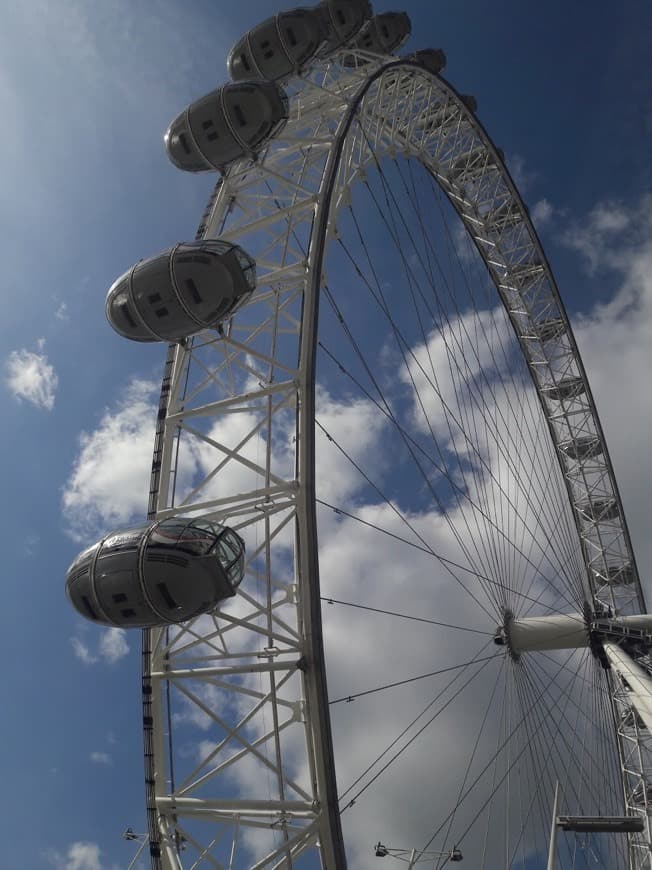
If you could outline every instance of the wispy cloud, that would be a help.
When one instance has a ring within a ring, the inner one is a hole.
[[[11,352],[6,362],[6,383],[12,394],[19,400],[25,400],[37,407],[50,411],[54,408],[56,390],[58,386],[58,377],[46,354],[32,351],[23,348]],[[45,342],[43,338],[38,340],[38,350],[43,351]]]
[[[154,397],[156,388],[152,382],[135,380],[128,387],[121,403],[115,408],[107,409],[95,430],[91,432],[82,432],[79,439],[80,449],[72,471],[63,491],[63,511],[68,523],[68,531],[76,541],[86,541],[96,535],[99,529],[119,525],[126,522],[134,515],[144,515],[150,472],[155,413]]]
[[[90,753],[90,761],[94,763],[106,765],[110,765],[114,762],[111,757],[108,753],[99,751],[95,751]]]
[[[566,246],[578,252],[583,256],[588,272],[592,275],[601,267],[615,268],[621,270],[624,266],[622,250],[623,244],[627,247],[640,242],[640,229],[646,222],[645,216],[649,210],[649,203],[644,199],[639,210],[627,209],[621,202],[611,200],[598,203],[583,220],[572,222],[563,234],[561,240]]]
[[[102,635],[99,644],[99,652],[106,662],[112,664],[118,661],[127,655],[130,649],[128,645],[126,631],[116,627],[108,628]]]
[[[65,855],[55,849],[48,850],[43,856],[56,870],[103,870],[100,859],[101,849],[95,842],[79,841],[71,843]]]
[[[530,210],[530,216],[537,229],[540,229],[549,223],[556,211],[551,204],[545,197],[535,203]]]
[[[126,656],[130,650],[127,640],[127,634],[125,630],[117,627],[112,627],[104,630],[99,639],[96,652],[92,652],[88,645],[76,636],[71,637],[70,641],[73,648],[74,655],[85,664],[92,665],[102,661],[108,664],[114,664]]]
[[[527,189],[536,176],[536,173],[528,168],[523,157],[517,154],[512,154],[507,156],[506,163],[513,180],[521,195]]]
[[[78,637],[72,637],[70,641],[73,648],[74,655],[85,664],[94,664],[98,661],[97,657],[93,655],[87,645],[83,643]]]

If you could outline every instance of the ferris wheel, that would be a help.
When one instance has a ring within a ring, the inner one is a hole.
[[[153,867],[275,868],[366,867],[399,855],[437,867],[463,860],[471,867],[546,867],[551,824],[575,832],[558,840],[555,867],[652,868],[649,768],[652,713],[649,654],[652,635],[618,490],[582,362],[550,268],[526,208],[498,150],[476,116],[477,105],[440,76],[446,60],[440,49],[396,56],[411,28],[404,12],[373,16],[365,0],[326,0],[317,7],[279,14],[247,34],[232,50],[228,66],[233,81],[187,107],[166,133],[167,153],[182,170],[221,172],[194,240],[137,264],[114,283],[107,300],[108,320],[126,338],[169,342],[157,420],[148,524],[110,535],[78,556],[67,575],[70,599],[86,617],[113,625],[143,627],[143,718],[149,853]]]

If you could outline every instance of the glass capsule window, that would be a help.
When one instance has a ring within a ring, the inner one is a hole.
[[[144,320],[156,334],[164,334],[170,329],[169,324],[171,320],[175,320],[179,314],[179,308],[170,279],[168,257],[159,255],[142,261],[135,266],[132,279],[132,293],[136,307]]]
[[[323,0],[319,7],[322,13],[327,33],[327,38],[319,53],[320,56],[326,56],[338,48],[347,43],[357,35],[364,24],[372,15],[371,5],[365,0]]]
[[[114,553],[137,549],[144,532],[147,526],[140,526],[116,532],[110,535],[104,540],[101,550],[101,554]]]
[[[193,137],[204,158],[213,168],[217,169],[242,156],[242,146],[231,130],[225,115],[224,93],[225,87],[211,92],[195,102],[188,108],[188,117]]]
[[[175,250],[172,260],[172,269],[177,290],[183,303],[204,326],[212,325],[222,314],[228,311],[235,301],[236,291],[235,285],[238,277],[229,267],[228,260],[216,253],[209,251],[203,253],[193,252],[189,245],[181,245]]]
[[[214,170],[214,166],[208,162],[202,153],[198,151],[187,123],[186,113],[184,112],[172,123],[165,135],[164,140],[167,152],[173,163],[178,167],[187,171],[197,172]]]
[[[116,281],[109,291],[106,304],[106,313],[109,320],[118,333],[133,340],[144,341],[156,341],[155,337],[142,321],[134,307],[129,291],[131,270]]]

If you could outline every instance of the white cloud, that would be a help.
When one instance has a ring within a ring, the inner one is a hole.
[[[601,229],[602,246],[594,259],[597,278],[604,269],[616,274],[619,289],[607,304],[596,306],[589,314],[579,317],[575,326],[575,333],[593,391],[613,462],[644,586],[648,596],[652,595],[652,585],[648,580],[652,566],[652,547],[649,534],[649,493],[652,489],[652,467],[649,461],[649,433],[652,428],[652,392],[648,383],[652,366],[652,197],[646,197],[637,206],[628,210],[621,205],[614,211],[611,203],[597,206],[591,214],[600,216],[597,222],[602,227],[609,223],[608,215],[616,215],[611,224],[626,229],[609,231],[605,237]]]
[[[518,154],[512,154],[507,157],[506,163],[513,180],[517,188],[522,195],[536,177],[536,173],[529,169],[526,165],[524,158]]]
[[[129,646],[127,642],[127,635],[125,630],[117,627],[112,627],[105,630],[100,637],[99,646],[100,653],[106,662],[110,664],[115,663],[124,657],[129,653]]]
[[[75,540],[82,542],[93,538],[103,529],[119,527],[135,516],[142,518],[146,515],[155,422],[155,385],[149,381],[135,380],[127,388],[123,398],[114,409],[107,409],[95,430],[89,433],[83,432],[79,439],[80,449],[63,492],[63,510],[69,532]]]
[[[598,203],[584,219],[573,221],[562,235],[561,240],[566,246],[580,253],[583,257],[589,274],[594,275],[599,268],[618,269],[626,273],[629,267],[624,253],[645,244],[645,234],[646,214],[649,210],[649,198],[643,198],[638,208],[627,209],[622,202],[610,200]]]
[[[111,756],[107,753],[99,751],[93,751],[89,757],[91,762],[99,764],[107,765],[111,765],[113,762]]]
[[[100,859],[101,849],[96,843],[90,842],[79,841],[71,844],[64,856],[56,850],[49,850],[44,856],[56,870],[103,870]]]
[[[44,353],[38,353],[24,349],[11,352],[6,363],[6,383],[12,394],[19,400],[26,400],[35,406],[49,411],[53,409],[55,401],[55,396],[58,385],[58,377],[53,367]],[[44,340],[40,339],[38,343],[38,348],[41,352],[44,347]]]
[[[620,289],[609,304],[595,308],[574,326],[598,402],[644,574],[652,563],[652,553],[647,543],[648,494],[652,484],[648,470],[649,432],[652,425],[652,398],[647,384],[652,343],[652,220],[647,238],[622,239],[634,220],[632,212],[605,205],[597,207],[585,224],[595,231],[588,247],[576,246],[585,258],[602,245],[593,267],[619,271]],[[352,520],[340,518],[320,525],[320,566],[323,590],[329,595],[395,609],[402,600],[402,609],[433,618],[491,627],[470,602],[453,594],[449,578],[425,556],[410,554]],[[381,822],[387,842],[407,844],[421,840],[442,808],[438,801],[456,792],[455,777],[465,766],[464,750],[473,744],[472,722],[490,687],[490,679],[455,709],[455,715],[440,718],[433,730],[402,758],[401,776],[389,774],[372,796],[371,790],[352,812],[344,815],[348,843],[364,844],[353,847],[356,867],[374,866],[373,856],[364,855]],[[331,697],[432,669],[434,663],[469,659],[481,642],[455,639],[444,631],[402,623],[379,615],[367,617],[335,605],[324,620]],[[423,685],[402,688],[400,696],[384,696],[341,705],[332,712],[340,787],[346,787],[360,759],[369,758],[393,736],[412,709],[425,702]],[[377,467],[381,476],[386,462],[383,417],[365,402],[339,401],[323,393],[318,406],[318,417],[333,436],[368,467]],[[360,499],[359,478],[324,440],[319,451],[320,494],[352,507],[357,515],[398,535],[407,532],[389,506]],[[432,357],[447,401],[454,402],[452,386],[440,373],[447,370],[445,344],[440,334],[432,333],[427,344],[414,348],[423,369],[413,368],[414,377],[424,379]],[[200,728],[197,752],[204,755],[214,747],[217,729],[198,707],[180,710],[175,723]],[[412,524],[438,549],[447,552],[451,544],[441,517],[433,509],[412,515]],[[490,344],[476,346],[477,357],[466,349],[464,334],[448,329],[449,342],[456,333],[470,363],[469,376],[481,368],[491,370]],[[219,428],[220,439],[231,445],[252,422],[243,414]],[[223,713],[225,692],[209,686],[197,693],[205,704]],[[211,468],[211,451],[207,449],[189,455],[193,471],[200,467],[205,472]],[[229,478],[229,487],[243,481],[244,469]],[[437,760],[437,771],[422,763],[424,757]],[[254,462],[259,447],[253,441],[248,455]],[[431,416],[446,438],[434,405]],[[243,785],[251,773],[247,768],[239,780]],[[490,314],[485,314],[485,324],[491,335]],[[413,420],[424,429],[415,407]],[[642,211],[638,209],[635,216],[640,230]],[[503,724],[493,721],[494,734]],[[406,368],[400,375],[407,386]]]
[[[620,263],[624,283],[613,302],[580,321],[576,329],[607,429],[616,427],[619,445],[612,448],[615,464],[627,464],[623,492],[626,498],[636,475],[642,502],[636,512],[642,524],[647,524],[646,494],[652,485],[647,472],[648,434],[652,425],[652,399],[647,385],[652,339],[652,232],[648,243],[629,249]],[[375,791],[370,790],[344,819],[352,866],[374,867],[368,848],[378,834],[391,843],[423,842],[423,831],[432,831],[434,819],[446,814],[443,801],[459,789],[458,773],[466,767],[465,750],[474,743],[478,710],[486,700],[497,670],[494,662],[488,678],[445,716],[402,757],[400,773],[391,768]],[[494,626],[464,595],[458,596],[449,577],[427,556],[404,550],[353,520],[341,517],[320,524],[320,574],[324,594],[489,630]],[[434,662],[464,661],[474,654],[484,641],[398,621],[380,615],[368,616],[336,606],[326,609],[324,624],[330,696],[335,697],[435,668]],[[398,732],[408,716],[436,692],[440,682],[403,687],[399,692],[340,705],[332,713],[340,788],[345,788],[364,764]],[[392,472],[384,417],[365,402],[343,401],[323,393],[316,414],[330,433],[367,468],[377,469],[379,477]],[[320,496],[397,535],[408,534],[389,506],[375,503],[348,465],[325,440],[319,446]],[[489,338],[479,341],[466,315],[443,332],[449,344],[457,343],[468,362],[467,378],[471,378],[481,369],[492,378],[494,350],[501,332],[488,311],[480,318]],[[404,386],[409,387],[408,367],[425,392],[427,375],[434,367],[446,402],[457,405],[447,363],[446,343],[441,333],[435,332],[413,350],[421,366],[411,363],[399,372]],[[450,536],[441,517],[433,508],[410,515],[413,524],[438,551],[451,552]],[[219,738],[209,716],[183,709],[184,722],[201,730],[195,746],[201,758],[210,752]],[[596,209],[595,230],[614,239],[629,222]],[[440,402],[433,402],[430,417],[441,439],[446,440]],[[221,703],[225,692],[203,692],[202,699],[211,706]],[[498,713],[488,725],[492,746],[502,724]],[[426,428],[416,406],[409,408],[420,432]],[[210,450],[201,453],[201,468],[210,469]],[[634,433],[622,423],[635,415],[638,422]],[[246,768],[237,781],[243,788],[252,772]],[[497,457],[490,451],[487,459],[495,469]],[[236,424],[231,431],[229,444],[236,440]],[[262,725],[252,724],[253,733],[262,733]],[[497,405],[504,395],[496,388]],[[467,345],[475,337],[475,352]],[[626,455],[634,440],[633,456]],[[411,494],[403,490],[408,505]]]
[[[85,664],[90,665],[96,664],[101,660],[108,664],[114,664],[127,655],[130,651],[125,630],[117,627],[111,627],[103,630],[98,640],[96,652],[92,652],[88,645],[74,635],[70,640],[74,654],[79,659]]]
[[[26,556],[31,557],[35,555],[39,547],[40,541],[40,536],[33,534],[31,534],[26,536],[24,547],[24,552]]]
[[[75,656],[81,660],[85,664],[94,664],[98,661],[97,657],[93,655],[87,645],[83,643],[78,637],[72,637],[70,640]]]
[[[70,317],[67,311],[67,305],[65,302],[61,302],[58,307],[55,313],[55,318],[61,321],[69,321]]]
[[[543,198],[535,203],[530,210],[530,216],[537,229],[540,229],[546,226],[550,221],[555,211],[553,207],[547,199]]]

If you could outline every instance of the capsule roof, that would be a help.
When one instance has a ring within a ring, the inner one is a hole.
[[[425,69],[434,74],[439,74],[444,68],[446,64],[446,57],[445,52],[441,49],[422,49],[407,55],[405,59],[417,63]]]
[[[124,337],[143,342],[160,341],[173,342],[182,340],[206,328],[214,327],[231,315],[245,303],[255,288],[255,261],[238,245],[218,240],[202,240],[179,244],[153,257],[141,261],[115,281],[109,290],[106,302],[106,316],[113,329]]]
[[[288,116],[288,99],[284,91],[275,83],[266,81],[250,81],[226,84],[193,103],[177,116],[165,133],[164,140],[169,158],[178,168],[193,172],[223,170],[233,161],[255,155],[284,125]]]
[[[408,39],[411,31],[411,24],[409,16],[404,12],[389,12],[381,14],[374,15],[364,26],[350,47],[356,49],[377,54],[391,54],[400,48]],[[353,55],[349,55],[343,60],[345,66],[357,66],[366,63],[366,59]]]
[[[233,46],[226,61],[229,74],[234,81],[251,80],[277,81],[297,74],[315,55],[326,38],[325,21],[319,8],[299,8],[286,12],[282,12],[254,27]]]
[[[372,8],[368,0],[322,0],[317,8],[322,13],[326,38],[318,53],[319,57],[325,57],[349,43],[357,36],[364,25],[372,16]]]

